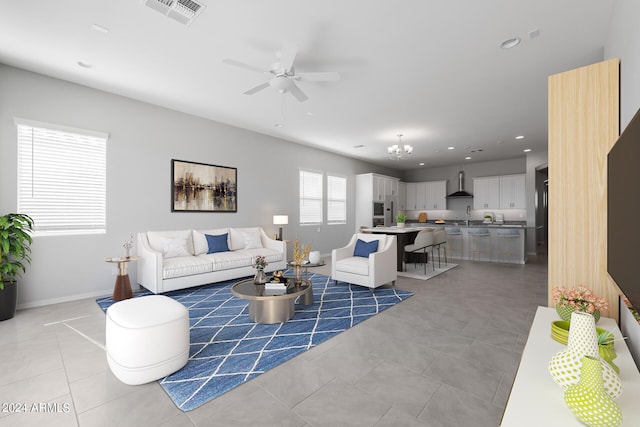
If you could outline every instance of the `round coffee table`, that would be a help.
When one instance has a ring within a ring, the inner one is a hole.
[[[304,280],[301,286],[297,287],[290,285],[286,287],[286,293],[279,295],[266,295],[265,290],[265,285],[255,285],[252,279],[247,279],[237,283],[232,286],[231,291],[235,296],[249,301],[249,317],[253,322],[267,324],[280,323],[288,321],[295,313],[295,299],[301,296],[301,304],[306,305],[313,304],[313,298],[311,282],[308,280]]]

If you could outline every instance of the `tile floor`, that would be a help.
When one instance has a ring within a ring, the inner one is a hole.
[[[193,411],[179,411],[156,382],[136,387],[123,385],[110,372],[104,356],[104,315],[92,299],[78,301],[19,311],[14,319],[0,323],[0,426],[345,426],[478,426],[498,426],[536,308],[547,301],[547,268],[545,259],[525,265],[462,262],[457,268],[428,281],[399,277],[396,286],[416,293],[413,297]],[[330,275],[329,266],[314,271]]]

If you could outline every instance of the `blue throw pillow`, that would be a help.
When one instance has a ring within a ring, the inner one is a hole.
[[[378,248],[379,240],[374,240],[370,242],[366,242],[360,239],[358,239],[355,246],[354,252],[354,256],[356,256],[368,258],[370,254],[376,252]]]
[[[228,242],[227,244],[228,238],[228,233],[220,235],[212,235],[204,234],[207,240],[208,246],[208,254],[220,252],[225,252],[229,251]]]

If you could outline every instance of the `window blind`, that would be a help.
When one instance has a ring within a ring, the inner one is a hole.
[[[327,224],[335,224],[346,223],[346,178],[337,176],[327,175]]]
[[[323,192],[323,174],[315,172],[300,170],[300,180],[299,184],[300,190],[300,224],[321,224],[323,221],[322,202]]]
[[[104,233],[106,229],[106,150],[107,134],[70,128],[20,119],[15,119],[18,136],[18,212],[30,215],[34,220],[34,229],[37,234],[61,234]]]

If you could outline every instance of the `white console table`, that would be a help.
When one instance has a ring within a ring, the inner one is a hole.
[[[555,383],[548,370],[548,363],[556,353],[567,348],[551,338],[551,323],[556,320],[560,320],[554,308],[538,307],[505,410],[501,423],[501,427],[554,426],[584,426],[570,411],[564,401],[564,393],[560,386]],[[616,401],[622,411],[623,421],[619,426],[640,426],[640,374],[624,341],[620,340],[614,346],[618,357],[613,361],[620,369],[623,392]],[[602,317],[596,326],[613,332],[616,339],[622,339],[620,331],[613,319]]]

